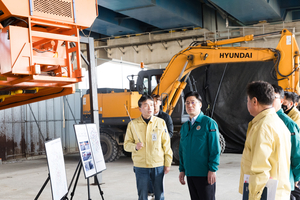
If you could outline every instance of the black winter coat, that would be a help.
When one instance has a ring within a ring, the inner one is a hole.
[[[173,124],[173,122],[170,116],[166,113],[161,110],[160,110],[157,116],[158,117],[164,119],[165,122],[171,139],[172,135],[173,137],[173,127],[174,129]]]

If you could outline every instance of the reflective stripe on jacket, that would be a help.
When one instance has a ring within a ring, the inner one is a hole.
[[[162,166],[171,166],[172,160],[172,151],[170,145],[170,139],[165,122],[163,119],[153,116],[151,118],[148,124],[140,117],[133,120],[128,124],[124,144],[124,150],[132,153],[132,159],[135,167],[152,168]],[[143,145],[141,149],[137,151],[135,149],[136,145],[139,141],[135,131],[136,131]]]
[[[289,181],[290,165],[291,139],[289,131],[283,122],[278,116],[272,107],[261,112],[249,122],[246,139],[241,162],[241,169],[239,191],[241,193],[243,192],[244,174],[250,175],[249,182],[249,200],[259,200],[266,183],[270,177],[274,179],[278,180],[278,187],[277,187],[275,200],[286,200],[290,198],[290,191],[291,189]]]

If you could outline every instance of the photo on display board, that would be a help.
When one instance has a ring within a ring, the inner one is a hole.
[[[80,148],[82,151],[90,149],[89,142],[87,141],[83,141],[85,142],[80,142]]]
[[[100,143],[100,137],[97,129],[96,124],[75,124],[74,127],[77,141],[80,153],[82,163],[86,178],[90,177],[106,169],[105,162],[103,155],[102,150]]]

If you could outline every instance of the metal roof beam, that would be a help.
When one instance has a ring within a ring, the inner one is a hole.
[[[110,36],[122,35],[138,33],[151,31],[155,30],[159,30],[158,28],[148,24],[142,22],[125,15],[113,11],[108,9],[101,6],[98,6],[99,15],[98,16],[92,27],[91,28],[94,33],[95,32],[105,35]],[[88,29],[85,30],[90,30],[90,28]]]
[[[282,20],[281,12],[280,8],[281,10],[280,4],[281,6],[281,0],[242,0],[244,1],[236,0],[208,0],[208,1],[213,3],[240,21],[246,24],[250,24],[257,23],[261,21],[265,20],[269,22]]]
[[[123,14],[131,17],[148,24],[164,29],[183,27],[190,26],[198,26],[202,27],[202,5],[200,1],[190,0],[171,0],[173,1],[165,0],[131,0],[130,4],[126,3],[126,1],[116,0],[99,0],[98,4]]]
[[[299,11],[300,7],[300,1],[293,1],[281,0],[281,15],[284,20],[295,20],[300,18],[298,17],[297,16],[297,11]]]
[[[296,11],[293,11],[292,14],[292,19],[295,20],[299,20],[300,18],[300,9]]]

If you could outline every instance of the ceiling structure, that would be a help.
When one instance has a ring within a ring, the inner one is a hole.
[[[156,31],[168,31],[171,29],[184,28],[191,29],[197,27],[217,30],[222,28],[218,24],[222,23],[225,28],[225,20],[231,26],[246,26],[256,24],[263,21],[269,23],[276,22],[300,20],[300,0],[208,0],[120,0],[98,0],[98,7],[99,15],[92,26],[88,29],[84,30],[85,35],[89,34],[95,38],[115,37],[133,34],[137,34]],[[215,27],[207,26],[213,22]]]

